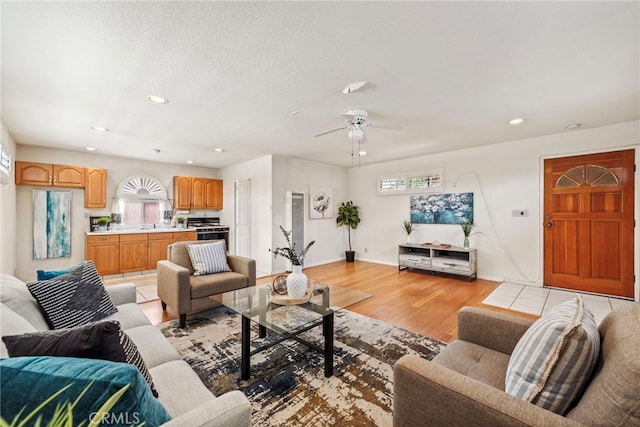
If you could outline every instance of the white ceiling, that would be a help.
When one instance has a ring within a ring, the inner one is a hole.
[[[314,134],[345,124],[340,114],[351,108],[366,108],[372,121],[402,123],[403,131],[366,128],[368,155],[361,158],[362,165],[518,139],[565,132],[568,124],[581,123],[583,129],[640,119],[639,85],[640,1],[619,2],[39,2],[1,2],[2,47],[2,118],[17,143],[82,151],[87,146],[97,147],[99,153],[180,164],[193,159],[198,166],[222,167],[273,153],[351,167],[351,145],[345,130],[314,139]],[[350,95],[340,93],[347,84],[365,80],[370,84]],[[165,105],[152,104],[145,97],[158,94],[171,100]],[[522,126],[508,126],[508,119],[522,116],[528,120]],[[100,133],[90,130],[93,125],[108,127],[110,132]],[[223,153],[212,152],[213,147],[225,148]]]

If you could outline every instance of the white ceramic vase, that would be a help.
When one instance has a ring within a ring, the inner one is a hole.
[[[293,265],[293,272],[287,276],[287,293],[289,297],[294,298],[301,298],[305,296],[307,289],[308,280],[306,275],[302,271],[302,266],[298,265]]]

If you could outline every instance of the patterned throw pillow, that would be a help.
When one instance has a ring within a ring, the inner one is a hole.
[[[188,252],[194,269],[194,275],[202,275],[223,272],[231,271],[230,267],[228,266],[227,259],[226,249],[224,240],[211,243],[187,245]]]
[[[135,366],[136,366],[149,386],[154,397],[158,397],[158,393],[156,389],[151,376],[146,365],[139,352],[137,347],[130,338],[124,331],[120,330],[120,345],[126,356],[126,362]]]
[[[577,396],[581,394],[590,377],[599,355],[600,339],[598,328],[592,313],[584,305],[582,299],[579,295],[575,300],[566,302],[555,307],[535,322],[519,340],[509,360],[505,381],[507,393],[559,414],[565,414],[571,406]]]
[[[43,356],[71,357],[107,360],[117,362],[125,362],[136,366],[148,384],[154,396],[159,397],[147,367],[139,352],[137,347],[126,333],[122,330],[118,321],[112,320],[106,320],[74,328],[59,329],[8,336],[2,337],[10,357]]]
[[[85,261],[67,273],[48,280],[34,282],[27,285],[28,289],[39,305],[45,318],[52,329],[71,328],[100,320],[118,311],[112,302],[104,287],[103,283],[92,261]]]

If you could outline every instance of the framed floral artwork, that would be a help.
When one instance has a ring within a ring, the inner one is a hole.
[[[459,224],[466,220],[473,221],[474,200],[473,193],[446,193],[444,194],[420,195],[410,197],[410,215],[412,223],[423,224]]]
[[[326,219],[334,217],[334,207],[333,192],[331,187],[310,187],[310,201],[309,205],[310,215],[310,219]]]

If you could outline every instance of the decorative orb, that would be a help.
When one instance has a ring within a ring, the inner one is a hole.
[[[287,276],[285,275],[280,275],[275,278],[273,282],[273,286],[274,292],[280,295],[287,295]]]

